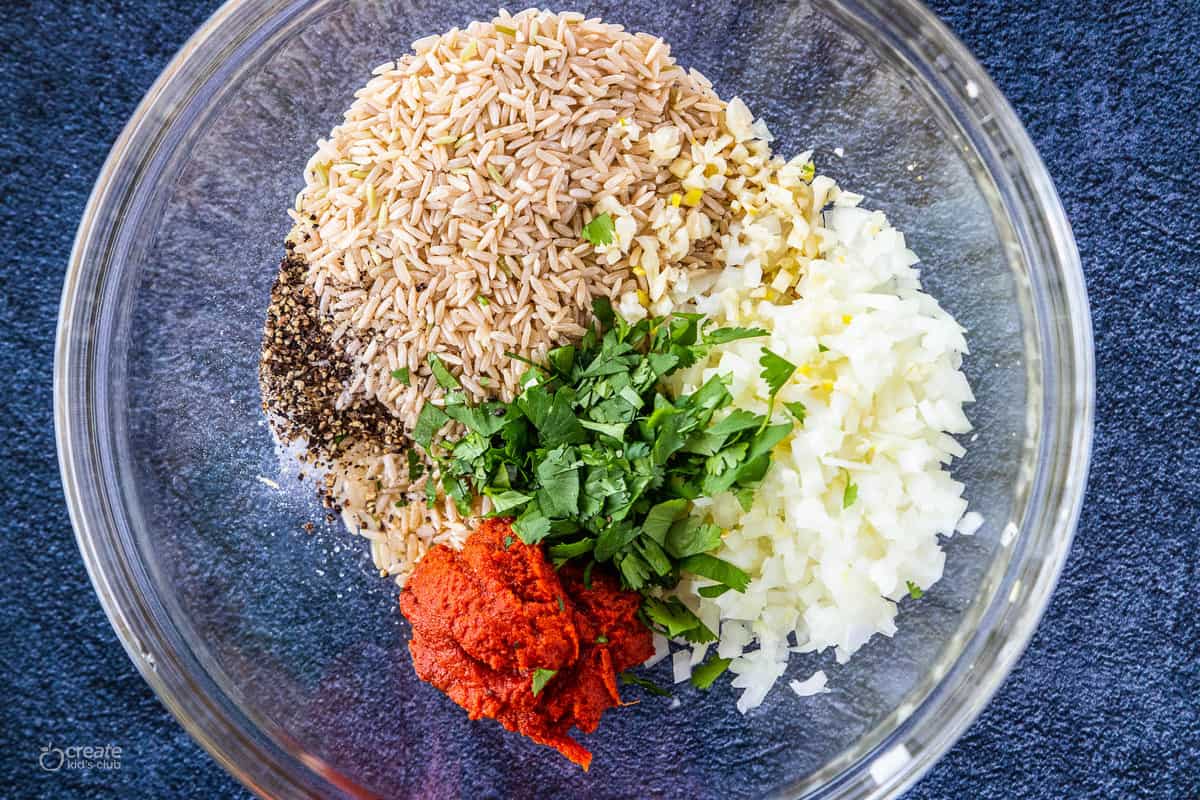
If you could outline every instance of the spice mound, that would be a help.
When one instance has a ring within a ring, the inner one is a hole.
[[[653,653],[651,633],[638,619],[640,595],[620,589],[617,580],[598,570],[590,576],[566,566],[557,573],[537,546],[524,545],[504,519],[485,520],[468,539],[461,553],[438,545],[422,559],[400,596],[400,608],[414,629],[410,649],[417,675],[445,693],[474,719],[493,718],[509,729],[555,749],[587,770],[592,754],[567,734],[572,727],[589,734],[595,731],[605,710],[621,703],[617,687],[617,674],[648,659]]]

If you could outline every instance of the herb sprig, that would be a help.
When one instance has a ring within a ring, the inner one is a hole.
[[[611,244],[614,237],[615,225],[611,215],[606,212],[598,215],[590,220],[582,229],[582,237],[594,246],[607,246]]]
[[[447,395],[442,408],[426,402],[412,437],[436,458],[443,490],[467,514],[473,495],[490,497],[493,515],[515,516],[514,531],[527,544],[543,543],[556,566],[571,561],[611,563],[625,587],[656,595],[655,587],[672,588],[683,570],[710,579],[707,596],[746,589],[749,578],[741,569],[708,553],[720,545],[721,529],[690,515],[692,500],[730,490],[746,505],[769,467],[772,449],[792,431],[797,411],[780,421],[736,408],[714,423],[714,417],[733,403],[725,376],[713,376],[693,392],[671,399],[662,388],[662,380],[702,359],[713,346],[767,334],[759,328],[708,329],[701,314],[677,314],[630,323],[615,315],[606,299],[593,305],[597,323],[578,343],[550,350],[543,364],[530,363],[513,403],[466,404],[460,385],[437,356],[430,356],[431,371]],[[715,636],[678,600],[647,596],[642,615],[656,629],[697,642],[712,641]],[[764,375],[774,395],[795,368],[764,348]],[[466,430],[458,439],[434,441],[438,431],[452,419]]]

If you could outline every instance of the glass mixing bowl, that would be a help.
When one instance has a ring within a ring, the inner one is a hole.
[[[780,684],[760,709],[741,717],[726,681],[704,697],[685,687],[679,706],[652,698],[610,715],[587,743],[597,754],[590,774],[490,723],[475,723],[412,673],[394,586],[372,570],[365,542],[324,521],[312,487],[283,474],[260,410],[256,373],[265,307],[305,160],[375,65],[405,52],[413,39],[495,13],[489,3],[358,0],[233,0],[195,35],[157,81],[114,146],[81,223],[63,294],[56,364],[56,418],[63,480],[81,551],[110,620],[145,679],[196,740],[245,785],[262,795],[617,797],[890,796],[908,786],[954,742],[996,690],[1032,635],[1067,554],[1083,491],[1090,442],[1094,377],[1088,309],[1073,237],[1046,170],[1006,101],[961,44],[916,2],[597,2],[583,10],[666,38],[680,62],[704,71],[724,98],[740,95],[769,123],[784,156],[815,146],[820,167],[887,213],[924,260],[925,285],[970,331],[966,372],[976,392],[968,454],[953,467],[986,523],[975,536],[947,539],[946,576],[919,602],[903,604],[896,636],[873,639],[848,665],[836,666],[829,654],[795,657],[789,678],[826,668],[833,692],[800,700]]]

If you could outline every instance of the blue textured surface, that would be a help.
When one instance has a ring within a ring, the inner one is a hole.
[[[1099,394],[1093,471],[1080,530],[1060,586],[1028,652],[981,718],[943,761],[911,792],[911,797],[1200,797],[1200,625],[1195,591],[1200,582],[1200,423],[1196,422],[1200,390],[1200,227],[1195,160],[1200,150],[1200,7],[1195,3],[1036,3],[934,3],[935,8],[981,60],[1015,105],[1057,182],[1082,251],[1096,328]],[[0,326],[0,370],[10,381],[0,398],[7,450],[3,499],[7,529],[0,545],[0,667],[7,679],[0,710],[0,795],[15,797],[111,796],[220,797],[246,794],[183,733],[138,677],[104,618],[76,551],[60,489],[54,453],[50,389],[54,325],[64,265],[85,199],[110,144],[156,74],[215,4],[177,0],[142,4],[73,2],[7,3],[0,25],[0,203]],[[37,764],[40,747],[109,744],[122,747],[121,770],[43,772]]]

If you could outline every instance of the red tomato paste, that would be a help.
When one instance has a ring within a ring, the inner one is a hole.
[[[596,570],[585,587],[581,571],[568,566],[556,573],[539,547],[522,544],[507,520],[486,520],[468,539],[461,553],[440,545],[424,556],[400,596],[400,608],[414,630],[410,648],[417,676],[438,688],[466,710],[471,719],[493,718],[509,729],[555,749],[587,770],[592,754],[567,735],[572,726],[589,734],[596,729],[605,710],[620,703],[616,674],[648,659],[653,653],[651,632],[636,618],[641,596],[621,589],[615,578]],[[535,695],[535,676],[545,683]]]

